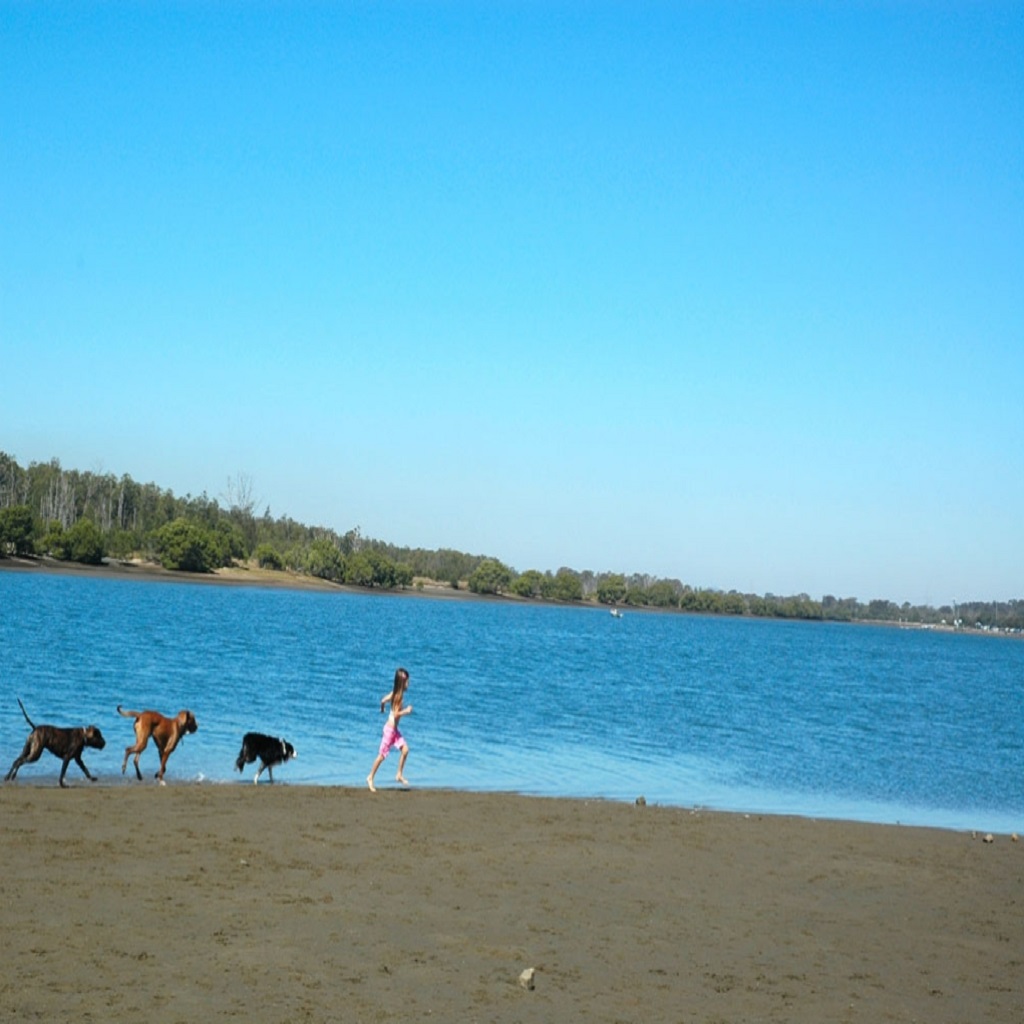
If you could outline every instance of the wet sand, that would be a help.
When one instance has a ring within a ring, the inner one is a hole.
[[[50,775],[0,786],[0,933],[3,937],[0,1020],[343,1022],[411,1020],[541,1022],[900,1022],[1017,1024],[1024,1004],[1024,843],[941,830],[713,813],[615,803],[392,789],[382,773],[381,791],[277,785],[93,785],[77,779],[63,792]],[[532,990],[517,979],[529,967],[536,971]]]
[[[457,591],[449,585],[423,579],[412,587],[388,590],[343,584],[291,570],[262,569],[253,564],[236,564],[206,573],[169,570],[156,563],[136,560],[128,561],[109,560],[100,565],[88,565],[49,558],[0,556],[0,571],[73,577],[184,583],[207,585],[244,586],[278,589],[325,591],[364,595],[370,592],[379,595],[425,597],[473,601],[522,600],[504,595],[478,595],[468,590],[464,583]]]

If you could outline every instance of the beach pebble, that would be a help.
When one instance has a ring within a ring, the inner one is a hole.
[[[987,833],[983,838],[983,842],[990,844],[994,842],[994,837],[992,833]]]
[[[534,978],[536,973],[534,968],[526,968],[519,976],[519,985],[525,989],[532,990],[535,988],[535,983]]]
[[[1013,842],[1017,842],[1019,841],[1019,837],[1017,833],[1013,833],[1011,836],[1011,841]]]

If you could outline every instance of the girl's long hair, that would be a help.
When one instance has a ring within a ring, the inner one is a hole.
[[[400,667],[396,670],[395,674],[391,699],[391,706],[394,711],[402,707],[402,700],[409,678],[409,673],[405,668]]]

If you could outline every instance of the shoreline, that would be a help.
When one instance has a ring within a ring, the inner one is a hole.
[[[274,785],[91,787],[83,781],[70,790],[17,784],[0,787],[1,931],[11,937],[0,998],[4,1019],[132,1020],[154,1010],[173,1021],[251,1019],[371,1022],[395,1018],[535,1022],[578,1019],[654,1024],[694,1020],[846,1021],[1016,1022],[1022,1000],[1024,846],[1000,839],[991,844],[942,830],[495,794]],[[532,989],[518,982],[532,968]]]
[[[137,561],[115,561],[96,566],[37,557],[30,558],[6,556],[0,558],[0,570],[80,577],[91,577],[158,582],[192,583],[202,585],[244,586],[360,595],[407,596],[474,601],[517,600],[503,595],[481,595],[462,588],[455,590],[449,586],[432,583],[400,589],[389,590],[349,585],[299,573],[292,570],[275,570],[236,566],[222,568],[209,573],[200,573],[166,569],[156,563]]]
[[[164,582],[193,583],[201,585],[245,586],[359,595],[371,594],[388,597],[412,597],[448,600],[508,603],[555,607],[575,607],[608,612],[610,607],[591,601],[568,602],[522,598],[508,594],[478,594],[460,586],[458,590],[435,581],[422,581],[407,588],[388,590],[343,584],[287,570],[273,570],[234,565],[207,573],[197,573],[166,569],[156,563],[137,561],[110,561],[98,566],[59,561],[45,556],[9,556],[0,556],[0,571],[39,572],[57,575]],[[883,620],[794,619],[786,621],[927,631],[953,635],[985,636],[995,638],[1024,640],[1024,634],[962,626],[958,628],[947,624],[917,623]],[[624,614],[713,616],[755,621],[757,617],[746,615],[718,615],[677,609],[639,606],[628,608]],[[778,621],[774,616],[763,621]]]
[[[377,789],[384,793],[420,794],[521,800],[553,801],[651,809],[694,816],[723,815],[752,820],[816,822],[897,830],[924,830],[953,834],[981,842],[1021,842],[1021,835],[1015,820],[1004,812],[980,813],[976,822],[943,823],[932,820],[913,820],[914,809],[906,807],[906,819],[843,815],[839,810],[834,812],[740,808],[699,803],[689,804],[675,803],[647,797],[533,792],[513,789],[476,789],[447,784],[412,784],[406,789],[385,778],[377,782]],[[287,789],[296,792],[349,793],[367,791],[365,785],[348,779],[339,782],[299,781],[278,777],[272,784],[266,776],[256,787],[247,775],[189,778],[169,775],[161,786],[146,774],[140,782],[130,772],[99,775],[92,781],[84,779],[72,764],[65,779],[68,789],[120,791],[149,788],[207,790]],[[25,765],[15,780],[5,782],[0,776],[0,790],[6,787],[58,789],[59,762],[45,754],[40,762]]]

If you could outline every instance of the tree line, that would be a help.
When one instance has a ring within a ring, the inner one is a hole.
[[[676,579],[572,569],[518,571],[494,557],[452,550],[403,547],[363,536],[358,526],[342,534],[328,527],[304,525],[287,516],[273,516],[269,507],[258,515],[250,481],[242,476],[229,481],[220,501],[205,494],[180,497],[154,483],[139,484],[129,476],[65,470],[56,459],[22,468],[12,457],[0,451],[0,556],[48,557],[87,564],[143,559],[173,570],[204,573],[236,564],[255,564],[268,570],[289,571],[352,586],[387,589],[421,586],[428,581],[487,595],[502,595],[528,600],[595,603],[612,607],[654,608],[707,614],[835,621],[880,621],[1024,631],[1024,601],[974,602],[936,608],[876,599],[863,603],[855,598],[761,595],[690,586]]]

